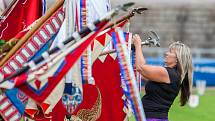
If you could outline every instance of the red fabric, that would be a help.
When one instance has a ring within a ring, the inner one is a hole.
[[[73,113],[73,115],[76,115],[78,111],[84,109],[88,109],[90,110],[92,108],[96,101],[98,97],[98,93],[97,89],[95,85],[85,84],[83,86],[83,100],[82,102]],[[101,92],[99,89],[100,93],[101,93]],[[102,99],[101,100],[102,102]]]
[[[121,81],[119,64],[117,59],[114,60],[110,55],[107,55],[107,56],[104,62],[102,62],[98,59],[93,63],[92,72],[93,76],[95,80],[96,85],[98,86],[102,96],[102,113],[100,119],[99,117],[99,121],[110,121],[108,120],[115,121],[123,121],[125,117],[125,113],[123,111],[124,103],[122,99],[123,92],[121,86],[120,88]]]
[[[123,92],[121,86],[120,88],[120,83],[121,81],[119,64],[117,59],[114,60],[110,55],[108,55],[103,63],[98,59],[94,62],[93,67],[93,76],[98,87],[100,91],[102,99],[102,110],[101,115],[98,121],[123,121],[125,117],[125,113],[123,111],[124,103],[122,99]],[[96,87],[92,85],[84,84],[83,87],[83,102],[78,107],[75,111],[74,114],[76,114],[79,110],[84,109],[91,109],[97,98],[97,92]],[[52,121],[63,121],[67,112],[62,103],[61,99],[56,106],[54,108],[51,115],[52,115]],[[48,118],[47,121],[49,120]]]
[[[15,6],[9,13],[6,17],[6,19],[0,22],[0,39],[2,39],[6,41],[10,40],[13,37],[19,32],[28,26],[32,23],[42,15],[42,1],[40,0],[18,0],[18,1]]]
[[[53,109],[51,114],[52,116],[52,121],[64,121],[65,116],[67,113],[67,112],[62,103],[62,102],[61,98],[60,100],[57,104]]]
[[[30,30],[23,30],[19,32],[13,37],[16,39],[20,39]]]
[[[84,109],[91,109],[95,103],[98,96],[98,92],[96,88],[96,86],[87,84],[84,84],[83,87],[83,101],[77,108],[73,114],[74,115],[76,115],[79,110]],[[60,100],[54,108],[51,114],[52,115],[52,119],[51,120],[53,121],[62,121],[64,120],[67,113],[67,112],[62,103],[62,100]],[[51,119],[43,119],[43,121],[51,121],[49,120]],[[38,121],[42,121],[40,120],[35,120]]]

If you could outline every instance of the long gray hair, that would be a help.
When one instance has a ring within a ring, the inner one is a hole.
[[[172,42],[174,43],[170,44],[169,49],[175,49],[177,60],[177,67],[179,74],[180,72],[181,78],[180,82],[181,86],[181,96],[180,98],[181,106],[184,106],[187,102],[189,100],[190,92],[191,94],[192,85],[193,73],[192,56],[190,49],[188,46],[180,42]]]

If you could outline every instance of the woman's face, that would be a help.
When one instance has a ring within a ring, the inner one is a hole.
[[[170,49],[165,53],[164,57],[164,61],[166,65],[166,66],[170,67],[174,67],[177,63],[177,58],[176,54],[175,49]]]

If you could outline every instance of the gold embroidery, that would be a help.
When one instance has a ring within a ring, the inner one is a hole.
[[[72,115],[71,120],[74,121],[95,121],[100,117],[101,113],[102,104],[101,99],[101,95],[99,90],[98,87],[96,87],[98,94],[97,100],[96,101],[91,109],[82,109],[79,111],[78,111],[77,115]]]

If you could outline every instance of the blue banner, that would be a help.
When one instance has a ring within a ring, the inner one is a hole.
[[[193,79],[194,81],[194,85],[195,85],[197,80],[204,80],[206,81],[206,85],[209,86],[215,86],[215,59],[195,59],[194,62],[194,75]]]

